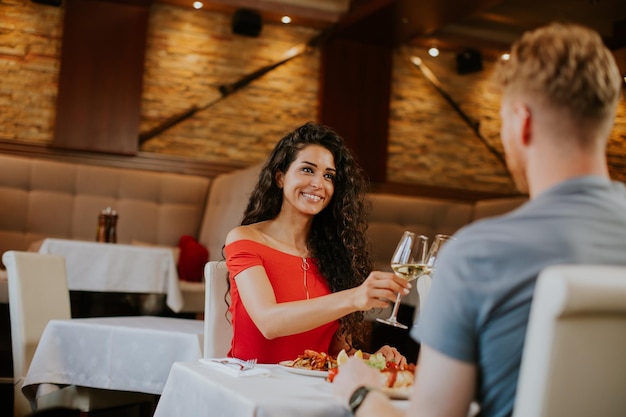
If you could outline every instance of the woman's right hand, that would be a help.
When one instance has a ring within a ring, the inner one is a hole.
[[[390,272],[376,271],[372,271],[364,282],[359,286],[355,288],[354,304],[357,309],[361,311],[367,311],[374,308],[384,308],[395,301],[396,297],[399,292],[404,295],[408,294],[411,287],[410,283]]]

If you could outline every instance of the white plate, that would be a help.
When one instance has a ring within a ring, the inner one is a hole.
[[[324,378],[328,376],[328,372],[326,371],[312,370],[303,368],[299,368],[290,366],[294,361],[281,361],[278,365],[289,372],[296,374],[303,375],[307,376],[320,377]]]

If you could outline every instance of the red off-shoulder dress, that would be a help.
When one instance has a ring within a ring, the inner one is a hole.
[[[338,328],[338,321],[331,322],[314,329],[301,333],[269,340],[264,337],[249,316],[239,296],[235,278],[242,271],[253,266],[263,266],[272,285],[277,303],[302,300],[306,299],[308,289],[309,299],[329,294],[331,290],[312,259],[307,259],[309,268],[306,274],[306,288],[304,281],[303,258],[289,254],[251,240],[239,240],[227,245],[224,249],[231,287],[230,313],[234,332],[229,356],[245,359],[257,358],[259,363],[275,364],[281,361],[294,359],[306,349],[311,349],[320,352],[328,352],[333,337]]]

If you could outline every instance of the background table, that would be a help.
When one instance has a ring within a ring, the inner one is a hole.
[[[154,394],[161,394],[173,363],[179,361],[194,361],[202,357],[204,322],[198,320],[144,316],[118,317],[53,320],[48,323],[43,333],[24,382],[23,392],[31,399],[35,398],[38,385],[44,383],[65,384],[124,391],[133,391]]]
[[[84,241],[48,238],[44,240],[39,249],[40,253],[61,255],[65,257],[68,277],[69,290],[80,291],[166,294],[166,304],[175,312],[181,311],[184,303],[179,284],[177,269],[172,250],[165,248],[93,242]]]

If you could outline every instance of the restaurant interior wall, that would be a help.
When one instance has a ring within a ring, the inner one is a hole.
[[[320,51],[316,48],[280,66],[233,94],[222,99],[218,86],[232,83],[261,67],[281,61],[292,47],[301,45],[320,33],[317,29],[266,23],[261,36],[254,38],[232,34],[231,17],[222,13],[195,10],[155,3],[150,9],[139,131],[147,132],[172,117],[194,108],[203,108],[190,117],[142,144],[139,151],[218,163],[250,165],[263,160],[280,137],[297,125],[317,118],[320,62]],[[402,46],[394,50],[388,143],[387,182],[432,186],[509,194],[516,192],[503,164],[484,144],[483,139],[501,155],[502,151],[499,141],[498,98],[490,79],[496,56],[483,54],[483,71],[459,75],[456,70],[456,51],[443,52],[437,59],[428,57],[421,47]],[[0,141],[49,146],[53,138],[64,7],[51,7],[33,3],[29,0],[0,4],[0,75]],[[626,181],[626,103],[622,97],[608,153],[612,176]],[[445,90],[467,116],[480,123],[481,139],[409,59],[419,55],[438,79]]]

